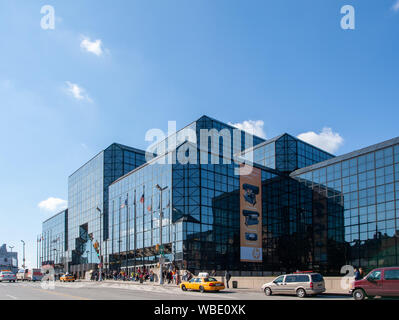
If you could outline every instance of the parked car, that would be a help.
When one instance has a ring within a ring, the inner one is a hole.
[[[16,282],[16,277],[14,273],[10,271],[1,271],[0,274],[0,282],[7,281],[12,282]]]
[[[269,296],[273,294],[296,294],[298,297],[303,298],[309,295],[317,295],[325,292],[325,284],[324,279],[322,275],[318,273],[295,273],[293,274],[281,275],[271,282],[267,283],[262,286],[262,290],[264,291],[265,295]]]
[[[60,282],[75,282],[75,277],[73,275],[69,274],[65,274],[60,277]]]
[[[196,290],[201,292],[202,293],[206,291],[213,291],[213,292],[217,291],[217,292],[222,290],[225,289],[224,283],[219,281],[212,277],[198,277],[192,279],[188,281],[183,282],[180,284],[180,288],[184,291],[191,290]]]
[[[360,280],[353,282],[350,292],[355,300],[363,300],[367,298],[372,298],[376,296],[387,297],[399,297],[399,267],[388,267],[386,268],[380,268],[372,270],[367,276]]]

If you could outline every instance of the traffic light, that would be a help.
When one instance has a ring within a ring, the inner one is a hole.
[[[96,241],[93,245],[94,248],[97,254],[98,257],[100,253],[99,252],[99,243]]]

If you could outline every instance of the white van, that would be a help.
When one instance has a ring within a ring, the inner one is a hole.
[[[43,275],[41,271],[41,269],[28,269],[24,270],[20,270],[17,274],[17,280],[26,281],[41,281],[43,277]]]

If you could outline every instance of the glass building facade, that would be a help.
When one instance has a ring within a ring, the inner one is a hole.
[[[40,244],[38,252],[40,260],[40,266],[45,265],[65,265],[65,254],[67,249],[68,229],[68,210],[64,210],[43,222],[42,229],[42,233],[39,237],[39,244]]]
[[[110,237],[107,248],[110,253],[110,265],[114,268],[127,268],[154,265],[159,261],[159,251],[155,248],[160,242],[160,191],[154,186],[158,185],[164,188],[162,202],[162,243],[166,261],[182,268],[195,268],[202,258],[208,267],[216,249],[223,256],[212,262],[212,266],[224,264],[225,252],[229,239],[225,236],[213,240],[214,224],[213,203],[209,199],[234,190],[238,185],[238,176],[234,176],[234,169],[239,167],[232,161],[236,153],[243,151],[246,147],[262,143],[264,139],[246,134],[242,131],[207,116],[203,116],[156,146],[153,151],[158,154],[156,158],[119,179],[110,186]],[[177,158],[178,151],[188,146],[195,155],[195,163],[182,164],[168,160]],[[219,164],[199,164],[201,157],[211,163],[213,154],[208,151],[210,149],[220,153],[216,156]],[[195,141],[187,140],[187,128],[195,133]],[[205,143],[206,152],[201,148],[201,134],[207,133]],[[218,230],[222,228],[221,221],[217,220]],[[191,254],[191,250],[197,251],[195,257]],[[226,135],[222,138],[220,134],[223,130]],[[233,220],[232,212],[227,215]],[[208,178],[201,180],[202,174]],[[177,149],[170,148],[178,144]],[[226,159],[230,164],[223,164]],[[198,235],[200,240],[192,237]],[[212,180],[213,186],[207,183]],[[228,234],[235,232],[231,229]],[[207,251],[207,244],[211,245]]]
[[[313,195],[304,204],[317,210],[325,221],[320,232],[325,235],[328,245],[315,249],[315,255],[319,256],[320,261],[331,266],[334,265],[329,261],[331,253],[338,250],[348,264],[370,269],[377,267],[398,265],[399,207],[398,208],[399,190],[399,138],[391,140],[296,171],[290,175],[300,183],[313,191]]]
[[[101,152],[70,176],[68,182],[68,246],[67,251],[68,261],[72,266],[71,271],[81,271],[82,268],[86,270],[88,265],[99,263],[99,258],[94,248],[97,244],[108,238],[108,188],[111,183],[123,175],[131,171],[145,162],[145,152],[140,150],[114,143],[110,146]]]
[[[279,170],[281,172],[290,172],[305,167],[333,158],[334,156],[318,148],[300,140],[286,133],[259,144],[254,144],[254,147],[242,152],[241,156],[248,160],[248,155],[251,155],[254,163],[270,168]]]
[[[100,261],[95,248],[100,241],[106,268],[112,270],[157,265],[162,252],[165,257],[165,262],[193,272],[230,270],[234,275],[253,276],[264,276],[299,270],[315,270],[327,275],[338,275],[342,266],[349,264],[369,269],[378,266],[398,265],[399,209],[397,205],[399,186],[399,138],[337,157],[287,134],[266,141],[211,118],[204,116],[153,146],[154,158],[147,162],[143,151],[115,144],[100,153],[69,177],[69,204],[65,247],[71,272],[94,269]],[[261,174],[262,214],[262,262],[240,261],[240,177],[238,171],[243,162],[259,169]],[[56,228],[43,225],[43,235]],[[100,229],[100,217],[97,207],[102,211],[103,216]],[[195,134],[194,140],[188,138],[190,132]]]

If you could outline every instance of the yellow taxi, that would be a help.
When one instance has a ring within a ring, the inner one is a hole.
[[[180,287],[183,291],[192,290],[200,291],[202,293],[206,291],[208,291],[217,292],[222,290],[225,289],[224,283],[219,281],[212,277],[207,276],[209,277],[200,277],[194,278],[188,281],[182,282],[180,285]]]
[[[61,276],[60,279],[61,282],[74,282],[75,280],[74,276],[70,274],[65,274]]]

